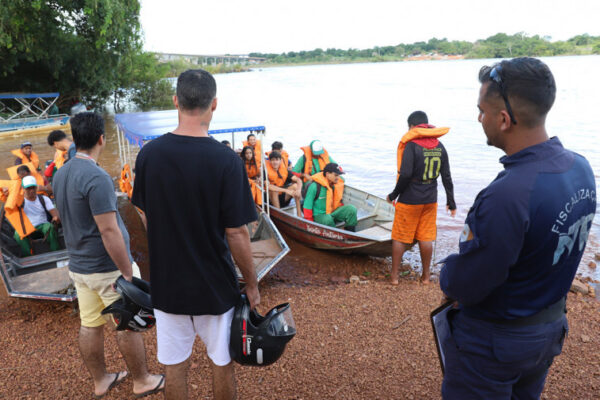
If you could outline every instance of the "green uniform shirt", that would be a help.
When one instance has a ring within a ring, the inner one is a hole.
[[[303,208],[306,209],[313,210],[313,215],[326,214],[326,208],[327,188],[321,186],[321,185],[313,181],[308,187],[303,205]],[[317,199],[315,199],[317,193],[317,189],[320,185],[321,189]]]
[[[327,188],[313,181],[310,184],[307,189],[303,205],[303,209],[313,209],[313,215],[326,214],[326,210]],[[317,193],[317,189],[320,185],[321,187],[318,198],[315,199]],[[339,178],[343,180],[342,176]]]
[[[293,172],[300,173],[304,173],[305,161],[305,155],[303,154],[298,160],[294,167],[293,168]],[[310,175],[313,175],[319,172],[321,172],[320,165],[319,166],[318,158],[313,158],[313,166]],[[330,155],[329,157],[330,163],[336,163]]]

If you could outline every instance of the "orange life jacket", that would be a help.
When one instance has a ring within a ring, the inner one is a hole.
[[[321,172],[327,164],[330,163],[329,153],[324,149],[322,154],[318,156],[313,156],[310,146],[305,146],[300,148],[303,151],[305,159],[304,166],[304,173],[310,175],[312,171],[313,167],[313,158],[317,158]],[[306,182],[307,179],[304,178],[302,179]]]
[[[6,169],[8,173],[11,180],[17,180],[21,183],[21,180],[18,175],[17,170],[20,166],[25,165],[29,168],[31,176],[35,177],[38,188],[38,193],[41,194],[47,193],[41,189],[46,183],[43,177],[34,167],[32,163],[27,163],[25,164],[17,165],[10,167]],[[24,190],[20,187],[21,192]]]
[[[31,175],[35,177],[38,186],[44,186],[45,182],[43,177],[34,167],[33,163],[27,163],[25,164],[17,165],[10,167],[6,169],[8,173],[11,180],[15,180],[19,179],[18,172],[17,174],[17,169],[23,165],[27,166],[29,168]]]
[[[286,167],[286,169],[289,164],[289,155],[286,150],[281,149],[283,150],[279,151],[282,157],[282,159],[285,164]],[[271,153],[273,151],[269,151],[264,153],[268,157]]]
[[[247,141],[243,141],[243,147],[244,147],[248,146],[253,148],[254,153],[257,164],[257,165],[260,169],[262,156],[261,143],[257,138],[255,146],[250,146]]]
[[[258,186],[254,180],[250,179],[249,178],[250,187],[252,195],[254,202],[258,205],[262,205],[262,193],[259,186]]]
[[[32,151],[30,156],[28,157],[23,153],[21,149],[16,149],[11,151],[11,153],[22,160],[21,163],[24,164],[29,163],[33,164],[34,168],[32,171],[38,169],[39,165],[39,158],[37,154],[33,151]]]
[[[57,149],[55,153],[54,160],[55,166],[57,170],[61,168],[64,164],[65,163],[68,151],[66,149],[65,151]]]
[[[259,175],[258,160],[257,160],[256,164],[250,164],[245,160],[244,159],[244,163],[247,172],[248,178],[254,178],[258,176]]]
[[[312,176],[313,181],[319,184],[327,189],[326,206],[326,214],[330,214],[342,205],[342,200],[344,188],[344,181],[340,178],[333,188],[331,188],[327,179],[324,175],[322,171],[313,175]]]
[[[418,127],[414,127],[404,134],[400,141],[398,145],[397,152],[397,178],[399,177],[403,153],[407,143],[413,140],[421,138],[438,138],[444,135],[448,132],[450,128],[445,127],[437,128],[427,128],[416,126]]]
[[[130,166],[127,164],[125,164],[122,169],[121,173],[121,177],[119,181],[119,185],[120,191],[126,193],[130,200],[132,196],[133,184],[133,177]]]
[[[21,180],[14,180],[10,181],[3,181],[0,185],[4,186],[8,182],[9,194],[4,206],[5,214],[6,217],[22,239],[34,232],[35,228],[27,217],[23,210],[24,196],[23,192],[20,188],[21,184]]]
[[[283,187],[288,177],[288,170],[286,165],[284,165],[283,160],[280,164],[277,172],[271,164],[271,162],[267,160],[266,162],[266,166],[269,182],[274,185],[279,187]]]

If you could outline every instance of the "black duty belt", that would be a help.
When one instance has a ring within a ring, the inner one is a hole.
[[[527,317],[512,319],[482,319],[485,321],[501,325],[513,327],[519,327],[535,325],[551,322],[555,321],[567,313],[566,306],[566,297],[563,297],[557,302],[544,309],[537,313]]]

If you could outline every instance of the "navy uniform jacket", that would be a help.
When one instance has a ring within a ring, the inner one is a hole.
[[[593,171],[585,158],[564,148],[557,137],[500,159],[505,168],[490,185],[479,193],[468,214],[459,245],[460,252],[447,257],[440,275],[440,286],[446,295],[458,301],[467,316],[485,319],[512,319],[530,316],[555,303],[567,294],[583,254],[596,208],[596,189]]]

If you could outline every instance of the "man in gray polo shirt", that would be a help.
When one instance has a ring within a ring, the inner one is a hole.
[[[127,377],[127,371],[107,374],[104,359],[104,337],[103,328],[106,320],[100,313],[102,309],[118,299],[119,295],[111,287],[120,274],[130,282],[133,275],[139,276],[139,270],[131,258],[129,247],[129,236],[117,209],[117,201],[112,180],[106,172],[98,166],[97,161],[106,144],[104,133],[104,121],[99,114],[87,112],[76,115],[70,122],[77,153],[73,159],[56,173],[53,184],[57,207],[62,218],[65,240],[70,259],[69,270],[77,291],[81,322],[79,344],[82,358],[94,381],[94,398],[101,398]],[[133,377],[133,392],[138,397],[155,393],[164,388],[164,377],[160,375],[150,375],[147,369],[143,339],[140,333],[119,330],[117,337],[119,348]]]

